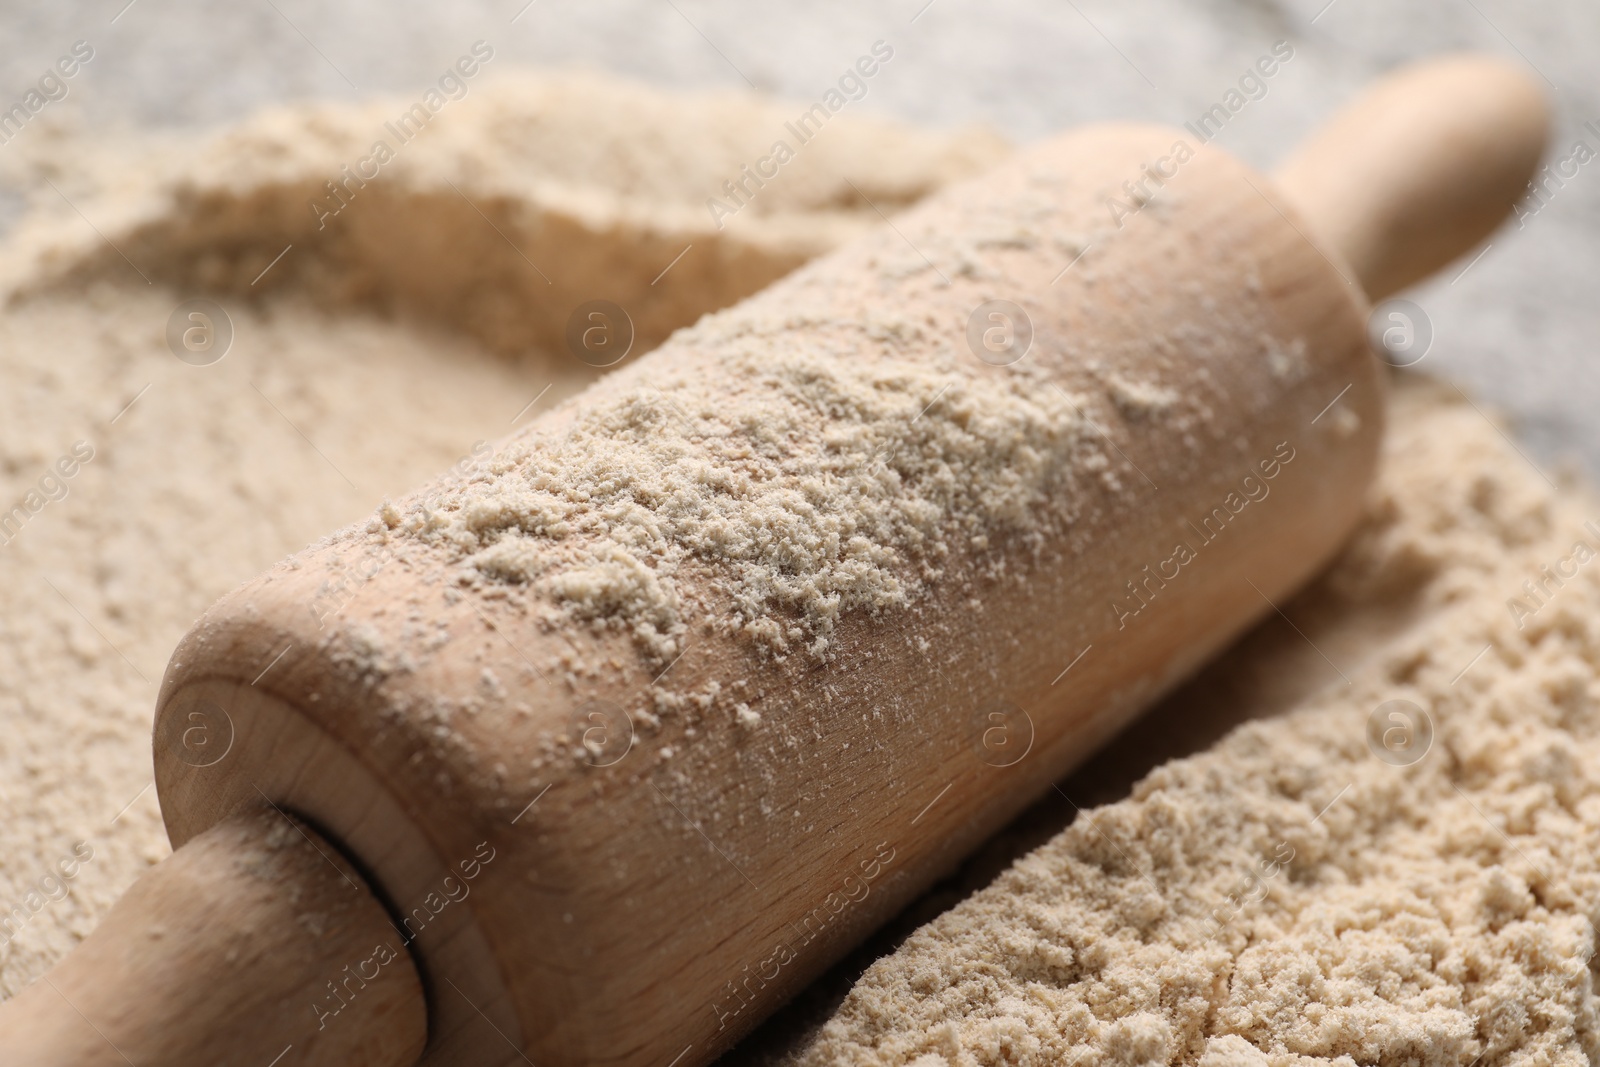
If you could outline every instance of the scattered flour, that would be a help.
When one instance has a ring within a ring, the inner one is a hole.
[[[37,202],[0,251],[5,306],[0,329],[0,501],[21,501],[79,440],[95,454],[0,552],[0,996],[17,992],[65,954],[168,846],[151,784],[150,719],[161,674],[177,640],[217,597],[293,552],[450,468],[470,468],[486,441],[577,391],[597,374],[558,346],[568,313],[581,300],[637,292],[635,352],[879,221],[844,184],[840,152],[859,161],[850,176],[878,202],[899,207],[991,161],[997,141],[842,115],[726,233],[709,232],[703,198],[790,117],[792,107],[739,94],[673,95],[603,78],[507,76],[452,104],[319,234],[307,202],[410,101],[299,105],[252,117],[212,137],[102,133],[39,121],[0,157],[0,182]],[[213,367],[186,366],[166,348],[167,320],[180,301],[201,293],[222,302],[234,325],[233,349]],[[506,238],[535,258],[554,251],[547,286]],[[649,284],[689,242],[696,247],[652,288]]]
[[[671,93],[600,75],[545,76],[491,67],[409,141],[400,144],[390,126],[409,101],[382,99],[364,104],[309,103],[270,109],[210,137],[168,137],[130,169],[92,137],[29,137],[0,158],[0,171],[36,200],[34,222],[18,226],[0,280],[28,290],[54,288],[77,292],[95,277],[144,284],[144,276],[182,290],[253,298],[283,290],[308,295],[336,313],[361,305],[464,334],[496,352],[563,351],[568,313],[584,302],[603,298],[626,308],[635,332],[633,352],[640,355],[707,309],[732,304],[828,248],[882,223],[874,208],[898,211],[949,181],[987,169],[1006,149],[994,134],[978,129],[939,134],[868,116],[845,115],[799,154],[736,221],[719,230],[706,216],[704,198],[768,146],[792,116],[792,105],[734,92]],[[363,186],[344,175],[380,138],[394,147],[395,158]],[[331,202],[329,183],[339,183],[348,205],[332,218],[320,218],[311,205]],[[86,209],[114,249],[81,221],[45,179]]]
[[[1505,604],[1544,561],[1568,553],[1600,506],[1586,490],[1551,490],[1478,413],[1447,390],[1414,380],[1396,392],[1384,465],[1364,526],[1336,566],[1288,610],[1349,677],[1293,702],[1288,714],[1243,726],[1207,751],[1158,766],[1121,802],[1086,810],[1065,830],[868,969],[829,1021],[787,1059],[801,1065],[1182,1064],[1299,1067],[1315,1063],[1448,1065],[1587,1064],[1600,1057],[1600,1007],[1592,964],[1600,897],[1600,576],[1580,568],[1521,629]],[[1278,674],[1331,674],[1300,654],[1261,658],[1259,646],[1208,671],[1206,685],[1270,705]],[[1433,739],[1424,751],[1416,713],[1374,710],[1398,699],[1425,711]]]
[[[638,293],[687,244],[696,243],[637,322],[643,346],[876,222],[842,187],[842,158],[877,203],[900,206],[980,164],[970,142],[840,118],[787,192],[765,193],[725,244],[704,230],[702,175],[713,188],[784,109],[731,96],[685,100],[590,80],[482,90],[455,107],[319,239],[305,202],[393,108],[299,106],[240,124],[200,154],[142,153],[41,128],[3,162],[8,180],[39,190],[50,176],[157,285],[148,286],[73,213],[44,205],[13,237],[0,263],[13,295],[0,322],[0,499],[16,499],[77,439],[92,441],[97,455],[0,555],[0,913],[29,912],[0,948],[0,992],[14,992],[59,959],[167,845],[149,783],[148,726],[155,685],[172,645],[211,600],[280,557],[464,458],[553,380],[548,405],[593,375],[549,354],[568,308],[620,272]],[[1296,635],[1265,645],[1260,630],[1206,677],[1240,699],[1207,717],[1294,708],[1145,777],[1126,801],[1098,808],[872,968],[829,1023],[790,1056],[803,1064],[1266,1064],[1583,1064],[1599,1056],[1591,958],[1600,906],[1600,573],[1586,568],[1518,629],[1504,605],[1600,511],[1586,492],[1548,489],[1474,412],[1436,389],[1399,389],[1385,464],[1366,524],[1338,564],[1288,610],[1351,681],[1307,696],[1303,679],[1329,673]],[[781,385],[786,406],[763,432],[808,435],[837,464],[820,486],[761,453],[721,455],[744,416],[736,401],[675,411],[632,379],[591,407],[560,447],[497,471],[466,464],[460,508],[415,531],[450,543],[479,574],[554,581],[571,605],[627,609],[669,643],[675,628],[671,566],[695,558],[728,561],[742,616],[776,648],[821,641],[838,610],[895,603],[938,569],[938,546],[915,541],[940,512],[1006,515],[1047,484],[1025,450],[1075,424],[1038,399],[989,424],[959,426],[995,404],[963,382],[919,415],[947,380],[890,361],[816,380],[801,356],[740,371]],[[174,303],[200,289],[222,298],[236,321],[235,351],[212,369],[178,364],[162,339]],[[1410,699],[1432,716],[1433,747],[1411,767],[1380,762],[1367,748],[1369,714],[1389,699]],[[972,499],[938,470],[945,450],[987,450],[997,482]],[[607,432],[662,459],[606,473],[589,469],[584,437]],[[611,557],[591,552],[627,521],[635,494],[657,494],[656,524]],[[521,255],[545,247],[598,249],[542,283]],[[545,573],[527,542],[560,534],[586,566]],[[747,488],[731,517],[708,491],[711,455]],[[1158,387],[1109,382],[1118,406],[1159,416]],[[261,281],[270,300],[240,298],[286,243],[298,246]],[[829,438],[828,405],[855,406],[848,436]],[[906,549],[893,561],[856,548],[881,534]],[[60,901],[43,877],[74,867]]]
[[[713,565],[736,610],[733,624],[779,655],[801,646],[820,656],[841,613],[904,605],[940,573],[952,539],[1010,527],[1039,543],[1044,539],[1038,504],[1062,481],[1071,451],[1093,437],[1066,395],[1019,374],[1002,378],[963,376],[958,361],[884,357],[847,364],[793,329],[791,315],[752,322],[746,306],[738,316],[714,315],[673,337],[674,344],[738,353],[718,362],[715,380],[654,367],[609,379],[579,399],[582,410],[562,432],[527,433],[439,494],[388,515],[393,526],[426,540],[453,545],[485,577],[535,585],[582,619],[629,628],[656,657],[670,661],[685,622],[673,576],[687,557]],[[908,346],[921,349],[929,340],[909,330]]]
[[[1108,376],[1108,390],[1113,403],[1122,414],[1131,420],[1141,420],[1165,413],[1177,402],[1178,396],[1174,391],[1151,383],[1131,380],[1119,375]]]

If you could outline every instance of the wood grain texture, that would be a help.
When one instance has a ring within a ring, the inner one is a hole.
[[[842,617],[826,658],[777,654],[724,625],[734,598],[716,561],[689,557],[675,575],[688,619],[679,657],[666,665],[617,629],[551,624],[554,606],[526,587],[473,579],[451,546],[400,535],[379,519],[339,532],[227,596],[196,625],[170,663],[157,709],[156,779],[178,863],[265,799],[302,815],[355,857],[401,925],[428,992],[428,1064],[703,1065],[1315,572],[1355,525],[1378,452],[1383,376],[1366,347],[1364,282],[1381,292],[1464,248],[1510,207],[1499,198],[1543,134],[1526,100],[1484,114],[1511,142],[1438,120],[1449,71],[1399,76],[1284,169],[1292,196],[1224,153],[1157,126],[1093,126],[1040,144],[993,174],[945,191],[868,238],[812,263],[720,317],[721,332],[684,333],[518,432],[518,442],[557,441],[587,409],[685,381],[715,382],[747,340],[827,352],[842,367],[926,358],[960,386],[1015,380],[1070,400],[1051,445],[1065,475],[1022,525],[954,528],[935,580],[908,605]],[[1021,362],[1000,367],[963,353],[974,309],[996,299],[1024,308],[1034,340]],[[109,958],[77,972],[111,1005],[124,966]],[[158,905],[140,885],[106,936],[123,937]],[[1378,158],[1399,140],[1419,146],[1420,178]],[[736,693],[760,718],[735,718],[716,692]]]
[[[167,786],[162,811],[175,847],[200,839],[221,813],[253,810],[267,799],[325,831],[359,861],[370,883],[379,889],[400,939],[418,962],[429,995],[426,1010],[430,1055],[447,1063],[493,1063],[521,1040],[520,1028],[485,932],[471,916],[470,899],[484,872],[493,869],[499,857],[485,838],[450,851],[434,849],[416,821],[363,762],[308,716],[248,680],[214,678],[196,683],[187,695],[184,714],[163,718],[155,731],[153,751],[157,775]],[[248,636],[236,646],[211,648],[207,653],[245,664],[261,652]]]
[[[1029,369],[1085,402],[1086,437],[1117,477],[1087,477],[1046,508],[1068,517],[1069,536],[1039,552],[1020,535],[957,548],[929,597],[905,610],[842,621],[829,663],[775,659],[697,619],[663,687],[685,694],[742,682],[762,720],[756,731],[669,717],[609,767],[570,757],[530,772],[555,735],[571,751],[592,700],[629,710],[645,706],[658,669],[624,639],[577,626],[551,631],[513,590],[489,595],[452,588],[442,552],[359,529],[310,550],[222,601],[181,647],[163,688],[160,723],[180,722],[209,700],[225,705],[242,739],[227,759],[202,769],[171,758],[158,763],[158,783],[175,843],[252,796],[247,783],[286,774],[296,761],[252,738],[260,700],[230,701],[228,691],[265,690],[357,759],[444,864],[488,840],[499,856],[474,887],[468,910],[490,945],[530,1058],[540,1064],[704,1063],[1312,573],[1352,528],[1375,460],[1381,410],[1379,372],[1364,343],[1364,299],[1305,238],[1265,179],[1219,152],[1197,154],[1137,213],[1118,222],[1107,204],[1146,164],[1170,153],[1176,134],[1159,128],[1106,126],[1068,134],[895,220],[895,227],[813,263],[731,313],[756,318],[803,300],[812,311],[805,339],[862,362],[890,354],[852,326],[884,307],[958,345],[974,307],[997,298],[1025,307],[1036,331]],[[674,341],[542,420],[537,432],[558,433],[574,411],[648,382],[652,365],[715,379],[723,352]],[[1184,419],[1129,417],[1109,399],[1108,370],[1170,390]],[[709,563],[678,572],[708,620],[727,610]],[[318,823],[348,841],[370,801],[352,793],[347,814],[319,809]],[[1147,578],[1182,542],[1196,555],[1172,581]],[[319,617],[331,581],[362,575],[333,617]],[[918,252],[947,261],[947,270],[897,270]],[[957,377],[1016,373],[967,357]],[[247,685],[275,649],[294,648],[256,687]],[[1270,494],[1234,515],[1250,476]],[[978,266],[963,273],[943,249],[968,248]],[[1022,224],[1036,240],[992,242]],[[1153,599],[1134,618],[1134,581]],[[503,683],[501,694],[483,692],[485,668]],[[1023,715],[989,719],[998,699]],[[562,660],[605,667],[561,674]],[[1090,248],[1064,275],[1076,253],[1056,236]]]
[[[427,1035],[423,990],[405,944],[356,871],[312,829],[258,803],[254,809],[218,822],[139,881],[76,951],[0,1011],[0,1044],[7,1067],[112,1067],[204,1064],[225,1067],[398,1067],[415,1062]]]

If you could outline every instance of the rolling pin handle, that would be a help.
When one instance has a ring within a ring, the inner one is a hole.
[[[1375,303],[1434,272],[1477,245],[1504,221],[1526,190],[1547,144],[1551,119],[1546,95],[1523,68],[1496,57],[1462,55],[1417,63],[1382,80],[1344,108],[1297,149],[1273,174],[1275,184],[1309,222],[1314,237],[1351,267],[1370,300]]]
[[[407,948],[378,899],[315,831],[269,808],[233,816],[193,839],[139,880],[81,945],[32,986],[0,1006],[0,1063],[16,1067],[265,1067],[412,1067],[426,1043],[427,1012],[419,976]]]

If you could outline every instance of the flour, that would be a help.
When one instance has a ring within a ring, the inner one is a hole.
[[[1600,504],[1589,492],[1551,489],[1477,412],[1444,389],[1415,382],[1398,392],[1384,464],[1364,526],[1336,566],[1289,611],[1349,677],[1305,698],[1286,716],[1244,726],[1208,751],[1159,766],[1123,802],[1085,810],[1070,827],[871,967],[794,1063],[908,1064],[1271,1065],[1406,1063],[1422,1065],[1586,1064],[1600,1054],[1600,1012],[1591,965],[1600,913],[1600,678],[1600,577],[1585,569],[1519,631],[1503,605],[1530,572],[1572,545]],[[1284,654],[1274,664],[1240,656],[1207,679],[1223,690],[1256,674],[1307,674],[1311,667]],[[1396,699],[1422,711],[1414,720],[1372,718]],[[1263,699],[1275,682],[1243,684]],[[1347,624],[1368,631],[1364,642],[1340,631]]]
[[[483,576],[531,585],[568,607],[574,617],[628,628],[663,662],[672,659],[684,624],[674,574],[687,558],[711,564],[737,606],[734,624],[771,651],[825,653],[835,623],[843,613],[905,606],[938,574],[952,538],[1009,528],[1039,537],[1037,508],[1074,446],[1092,435],[1068,396],[1019,376],[1001,380],[960,375],[955,360],[884,359],[847,364],[772,321],[770,330],[719,314],[678,335],[674,343],[727,350],[729,337],[746,341],[741,353],[720,361],[716,380],[694,380],[671,369],[641,373],[600,391],[561,435],[545,434],[514,442],[455,486],[389,520],[395,528],[429,542],[452,544]]]
[[[879,219],[868,207],[841,198],[841,152],[856,157],[852,179],[881,205],[902,206],[988,162],[994,137],[936,134],[844,114],[721,236],[704,220],[705,191],[792,115],[793,105],[730,94],[675,96],[604,78],[507,76],[496,86],[482,73],[319,231],[308,201],[414,99],[280,108],[206,137],[73,133],[45,111],[0,156],[0,175],[38,201],[0,253],[7,302],[0,331],[0,501],[21,506],[0,535],[0,863],[0,906],[24,909],[0,946],[0,995],[15,993],[64,955],[168,848],[151,781],[150,721],[160,676],[177,640],[216,598],[296,550],[447,470],[470,471],[513,426],[576,392],[597,373],[560,343],[570,306],[627,280],[640,353],[669,331],[740,297]],[[200,292],[220,301],[234,324],[234,347],[214,366],[187,366],[167,350],[166,324],[176,305]],[[364,578],[353,572],[313,607],[335,613]],[[78,848],[94,857],[66,880],[59,863]],[[348,654],[382,666],[384,650],[355,642]],[[548,286],[523,259],[547,254]],[[652,288],[650,282],[691,242],[695,247]]]
[[[979,166],[981,138],[937,136],[843,115],[717,237],[704,217],[705,192],[765,147],[792,109],[733,95],[680,98],[586,77],[474,86],[315,237],[306,197],[363,150],[399,102],[285,108],[239,124],[199,151],[66,136],[43,114],[0,164],[47,197],[0,258],[12,297],[0,325],[0,501],[24,500],[75,441],[92,441],[95,457],[0,550],[0,901],[24,902],[28,919],[0,949],[0,992],[15,993],[69,950],[167,846],[150,783],[149,719],[159,675],[176,640],[216,597],[302,545],[455,466],[452,506],[426,534],[454,547],[470,575],[549,583],[572,611],[624,617],[667,652],[678,626],[670,564],[726,561],[744,625],[777,650],[813,647],[838,611],[896,605],[937,567],[937,550],[912,536],[961,514],[1021,515],[1041,485],[1020,447],[1077,424],[1045,394],[968,433],[957,420],[1011,398],[890,361],[813,381],[802,358],[738,370],[724,406],[686,404],[674,383],[623,378],[552,453],[491,459],[472,448],[594,378],[560,349],[566,307],[597,295],[644,294],[674,256],[694,246],[638,306],[636,351],[878,221],[841,180],[844,173],[887,212]],[[1529,616],[1506,610],[1542,566],[1565,559],[1600,508],[1586,492],[1549,489],[1472,409],[1429,387],[1399,390],[1385,465],[1364,525],[1333,570],[1285,610],[1352,681],[1317,693],[1307,679],[1339,679],[1297,633],[1263,646],[1259,630],[1213,675],[1243,708],[1295,707],[1146,777],[1128,801],[1099,808],[874,967],[798,1060],[810,1063],[1302,1064],[1306,1063],[1587,1063],[1597,1050],[1590,959],[1600,907],[1600,722],[1594,711],[1600,647],[1600,571],[1584,566]],[[762,374],[781,384],[780,426],[812,441],[837,464],[820,488],[754,452],[734,465],[753,487],[730,517],[704,491],[695,466],[739,417],[739,384]],[[235,320],[235,350],[212,368],[182,365],[164,347],[167,315],[195,290],[215,294]],[[1372,710],[1399,698],[1428,711],[1434,739],[1420,761],[1396,767],[1367,748]],[[570,479],[592,476],[584,436],[610,432],[653,456],[573,501]],[[999,451],[981,461],[1019,476],[992,486],[941,485],[931,458],[946,448]],[[633,491],[673,494],[639,541],[602,554]],[[1123,411],[1164,418],[1160,383],[1109,383]],[[861,416],[839,437],[812,406],[853,403]],[[529,541],[558,540],[573,550],[560,569],[546,569]],[[895,558],[853,552],[864,529],[898,545]],[[121,253],[64,206],[38,178],[54,179]],[[553,249],[564,269],[542,282],[528,262]],[[758,713],[736,701],[731,728],[759,729]],[[862,326],[894,339],[915,325],[879,320]],[[378,514],[398,528],[419,516],[396,504]],[[50,882],[65,856],[94,857]]]

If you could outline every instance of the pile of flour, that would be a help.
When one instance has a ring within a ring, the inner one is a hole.
[[[407,101],[287,108],[244,122],[209,142],[120,143],[33,125],[0,162],[7,179],[41,195],[0,256],[8,300],[0,331],[0,502],[44,500],[0,553],[0,913],[14,921],[0,948],[0,992],[15,992],[68,950],[167,845],[150,785],[149,716],[164,662],[180,634],[215,598],[293,550],[455,465],[595,375],[559,347],[569,308],[599,297],[637,308],[638,350],[878,221],[851,186],[890,211],[990,161],[993,143],[971,135],[940,136],[843,115],[724,231],[705,215],[703,199],[757,155],[793,109],[734,95],[674,97],[608,81],[513,78],[475,86],[322,229],[307,204]],[[1600,717],[1594,709],[1600,646],[1600,568],[1574,549],[1600,511],[1586,490],[1549,486],[1482,415],[1451,391],[1409,378],[1395,394],[1386,459],[1364,527],[1329,574],[1272,620],[1115,746],[1102,765],[1173,755],[1122,802],[1096,808],[871,968],[827,1023],[780,1056],[802,1063],[1294,1064],[1303,1059],[1352,1063],[1584,1063],[1597,1054],[1590,960],[1600,897]],[[235,327],[234,349],[213,367],[179,363],[164,340],[174,306],[200,291],[223,303]],[[796,587],[752,592],[823,608],[849,574],[821,567]],[[1415,763],[1394,763],[1420,719],[1372,714],[1397,699],[1425,713],[1433,738]],[[1271,714],[1208,748],[1220,724]],[[483,564],[516,567],[510,547]]]
[[[452,469],[468,467],[497,440],[598,375],[558,343],[573,305],[595,296],[628,303],[638,332],[633,353],[879,221],[845,177],[890,211],[987,164],[996,149],[993,136],[935,133],[843,114],[722,232],[711,223],[703,199],[767,147],[794,107],[738,94],[673,95],[596,77],[505,75],[452,102],[320,232],[310,200],[411,101],[385,100],[357,106],[305,104],[266,113],[206,138],[103,137],[42,116],[0,154],[0,177],[37,201],[0,251],[5,303],[0,338],[0,510],[24,507],[21,527],[0,537],[0,995],[20,990],[69,950],[142,872],[169,852],[151,781],[150,724],[158,683],[177,640],[215,599],[297,549]],[[209,367],[181,363],[168,348],[167,325],[180,302],[202,294],[220,303],[234,327],[232,349]]]
[[[1120,802],[1084,809],[1068,828],[868,968],[829,1020],[785,1058],[790,1064],[939,1065],[1010,1064],[1301,1067],[1310,1064],[1587,1064],[1600,1055],[1600,1011],[1592,966],[1600,904],[1600,503],[1587,489],[1551,486],[1479,411],[1446,386],[1403,378],[1393,399],[1384,462],[1362,529],[1329,573],[1285,610],[1303,634],[1273,619],[1146,724],[1151,731],[1209,712],[1221,718],[1287,711],[1238,728],[1208,750],[1157,766]],[[1142,734],[1136,725],[1118,745],[1125,759]]]

